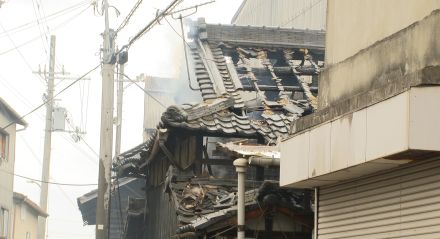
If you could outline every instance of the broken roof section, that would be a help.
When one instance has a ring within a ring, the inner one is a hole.
[[[316,98],[318,87],[318,75],[323,64],[325,35],[324,31],[245,26],[206,24],[202,18],[193,23],[189,35],[193,42],[189,42],[192,70],[195,74],[195,79],[191,79],[193,85],[197,80],[198,88],[204,102],[170,106],[163,114],[158,129],[178,129],[206,136],[247,138],[258,139],[267,144],[276,144],[277,140],[287,135],[294,121],[300,117],[313,112],[316,106]],[[118,171],[130,172],[130,176],[137,175],[140,166],[151,159],[158,150],[158,143],[161,133],[155,132],[146,142],[119,156],[114,166]]]
[[[237,193],[236,181],[232,180],[224,180],[204,178],[198,178],[190,174],[184,175],[179,171],[171,167],[167,174],[167,178],[165,182],[166,191],[170,194],[171,203],[175,208],[179,227],[176,232],[178,238],[183,238],[191,232],[194,236],[206,233],[213,233],[232,226],[235,227],[236,223],[235,217],[237,212]],[[289,218],[297,223],[310,229],[314,226],[311,220],[311,211],[305,208],[303,192],[289,189],[280,189],[277,181],[253,182],[247,180],[247,188],[253,188],[245,192],[245,202],[247,214],[253,214],[260,218],[270,217],[277,213],[284,213],[289,217],[294,214],[295,218]],[[276,212],[268,213],[271,209],[276,209]],[[249,215],[247,219],[249,220],[253,217]]]
[[[325,32],[321,31],[228,25],[214,25],[206,24],[202,18],[192,25],[189,37],[193,40],[190,45],[190,53],[197,82],[204,102],[199,104],[187,104],[180,106],[169,107],[162,117],[163,123],[167,126],[229,136],[261,136],[268,143],[275,143],[277,139],[288,133],[290,124],[299,117],[313,111],[316,107],[317,81],[316,75],[320,72],[320,68],[323,64],[324,52]]]

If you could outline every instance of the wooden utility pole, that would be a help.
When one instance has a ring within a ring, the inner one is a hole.
[[[111,169],[112,155],[113,133],[113,110],[114,88],[114,73],[113,40],[112,31],[109,29],[108,0],[103,0],[103,7],[105,18],[105,30],[103,35],[104,41],[103,47],[102,72],[102,90],[101,113],[100,147],[99,158],[98,198],[97,199],[96,222],[96,239],[107,239],[109,234],[109,205],[111,182]]]
[[[45,133],[44,145],[43,164],[42,174],[41,181],[40,202],[40,206],[46,213],[48,210],[48,183],[50,175],[51,145],[52,123],[53,102],[54,88],[54,77],[55,57],[55,53],[56,37],[52,34],[50,44],[50,53],[49,72],[46,103],[46,110]],[[46,239],[46,217],[38,217],[38,239]]]

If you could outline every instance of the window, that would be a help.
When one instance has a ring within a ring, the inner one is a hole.
[[[3,238],[8,239],[9,221],[9,212],[7,209],[1,208],[0,211],[0,238]]]
[[[0,131],[0,163],[1,161],[5,161],[7,160],[8,146],[9,135],[5,132]]]

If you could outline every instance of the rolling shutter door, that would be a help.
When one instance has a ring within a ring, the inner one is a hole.
[[[440,238],[440,158],[406,165],[393,170],[346,182],[320,188],[319,193],[318,239],[348,238],[353,239],[370,238],[418,238],[422,239]]]

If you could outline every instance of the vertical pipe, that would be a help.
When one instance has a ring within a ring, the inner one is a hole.
[[[314,225],[314,233],[313,238],[316,239],[318,238],[318,219],[319,201],[319,188],[316,187],[314,191]]]
[[[245,187],[246,173],[248,161],[246,159],[241,158],[237,159],[233,162],[233,163],[236,168],[236,171],[238,175],[238,190],[237,195],[238,193],[237,206],[237,239],[244,239],[245,237]]]

